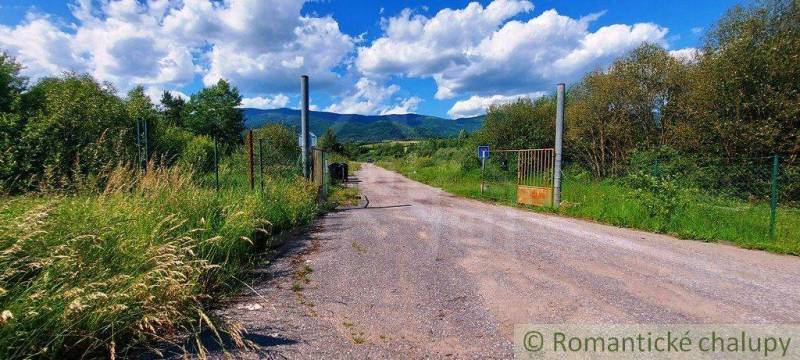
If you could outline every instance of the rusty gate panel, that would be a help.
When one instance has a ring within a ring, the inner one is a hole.
[[[548,149],[541,149],[519,150],[517,161],[517,203],[538,206],[552,206],[553,200],[554,160],[554,149],[550,148]]]

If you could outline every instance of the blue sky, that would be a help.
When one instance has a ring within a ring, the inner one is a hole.
[[[112,82],[122,92],[141,83],[153,97],[165,90],[186,95],[226,77],[242,90],[247,107],[298,107],[299,74],[310,74],[313,108],[346,113],[374,114],[414,112],[452,118],[481,114],[489,104],[526,96],[534,97],[553,90],[555,82],[574,82],[587,72],[601,68],[643,42],[657,42],[684,60],[700,45],[702,34],[735,2],[729,1],[547,1],[497,0],[472,3],[465,1],[327,1],[277,0],[93,0],[58,1],[0,0],[0,48],[18,58],[26,66],[25,73],[34,79],[66,71],[87,72],[104,81]]]

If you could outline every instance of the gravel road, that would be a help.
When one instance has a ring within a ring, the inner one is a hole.
[[[258,295],[244,295],[219,314],[243,324],[249,331],[248,339],[259,345],[255,350],[235,355],[246,358],[512,358],[511,339],[514,323],[800,323],[800,259],[716,244],[690,241],[463,199],[367,163],[357,175],[360,191],[370,199],[368,207],[333,212],[319,220],[309,232],[296,241],[288,253],[266,269],[272,277],[253,286]],[[303,278],[306,266],[314,271]]]

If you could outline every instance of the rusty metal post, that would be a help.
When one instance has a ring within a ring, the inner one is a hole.
[[[248,165],[249,172],[248,176],[250,188],[252,191],[254,188],[254,155],[253,136],[253,132],[251,128],[248,133],[248,157],[249,167]]]
[[[561,201],[561,180],[563,136],[564,121],[565,91],[565,84],[561,83],[557,85],[557,98],[556,119],[555,150],[554,176],[553,193],[553,207],[558,208]]]
[[[309,118],[309,96],[308,81],[309,79],[307,75],[301,75],[301,137],[302,157],[303,174],[306,179],[311,179],[310,149]]]

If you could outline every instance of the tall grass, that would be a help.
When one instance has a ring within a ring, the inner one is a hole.
[[[309,222],[317,212],[316,191],[312,185],[299,178],[265,178],[265,193],[234,185],[240,175],[222,174],[230,183],[218,192],[196,180],[189,170],[178,168],[152,168],[144,174],[121,167],[112,172],[103,190],[75,195],[34,195],[0,199],[0,358],[46,357],[56,358],[100,355],[106,357],[125,354],[139,344],[201,327],[217,328],[203,310],[208,301],[237,287],[237,277],[253,260],[253,252],[267,236]]]
[[[727,241],[742,247],[796,255],[800,255],[800,210],[789,207],[778,207],[776,236],[772,239],[769,235],[770,206],[762,201],[749,201],[687,189],[678,193],[674,209],[665,215],[653,215],[648,203],[651,199],[619,179],[596,180],[584,174],[566,171],[562,185],[562,205],[559,209],[522,206],[536,211],[555,212],[569,216],[594,220],[613,225],[666,233],[683,238],[707,241]],[[516,178],[503,182],[489,182],[483,196],[480,192],[480,170],[463,171],[459,161],[412,155],[402,158],[382,159],[377,164],[401,173],[413,179],[465,197],[495,201],[506,205],[519,206],[516,202]]]

